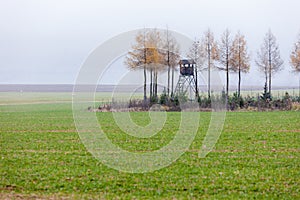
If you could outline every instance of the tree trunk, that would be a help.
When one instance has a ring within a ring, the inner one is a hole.
[[[299,87],[298,85],[299,95],[298,93],[299,97],[298,95],[299,98],[298,98],[300,101],[300,70],[299,73]]]
[[[167,77],[168,75],[168,79],[167,82],[168,80],[167,91],[167,95],[169,98],[170,88],[170,48],[169,33],[167,28],[167,49],[168,47],[167,54],[167,58],[168,72]]]
[[[266,92],[268,92],[268,72],[267,71],[265,72],[265,87],[266,87]],[[266,69],[267,70],[267,69]]]
[[[155,86],[154,91],[155,89],[154,95],[155,93],[154,97],[155,95],[155,102],[157,99],[157,84],[158,86],[157,81],[157,75],[158,77],[157,71],[154,72],[155,76]]]
[[[146,77],[146,66],[144,66],[144,101],[148,100],[147,99],[146,92],[146,80],[147,82]]]
[[[238,81],[238,97],[240,97],[241,83],[241,70],[239,65],[239,72],[238,76],[239,74]]]
[[[172,68],[172,79],[171,83],[172,81],[171,86],[171,95],[173,98],[174,94],[174,68]]]
[[[158,87],[158,72],[156,72],[156,90],[155,88],[156,92],[156,99],[158,97],[157,93]]]
[[[269,39],[269,47],[268,45],[269,49],[268,47],[269,61],[268,59],[269,63],[269,95],[271,99],[271,80],[272,66],[272,59],[271,55],[272,57],[271,46],[270,37]]]
[[[239,42],[238,51],[239,51],[238,58],[239,59],[238,63],[239,61],[238,66],[238,77],[239,75],[238,80],[238,97],[240,97],[240,93],[241,79],[241,53],[240,44],[240,40],[239,38]]]
[[[154,69],[153,76],[153,99],[157,98],[156,97],[156,93],[155,91],[156,81],[155,82],[156,78],[155,79],[156,74],[155,70]]]
[[[153,73],[151,68],[150,70],[150,101],[152,101],[153,95]]]
[[[270,64],[269,75],[269,94],[271,98],[271,75],[272,73],[271,68],[272,70],[271,66]]]
[[[210,66],[211,68],[210,63],[211,65],[210,60],[210,49],[208,52],[208,98],[210,99],[211,92],[210,89]]]
[[[199,98],[198,83],[198,71],[196,66],[195,69],[195,88],[196,96],[195,94],[196,98],[196,100],[197,102]]]
[[[146,42],[145,35],[145,28],[144,30],[143,40],[143,44],[144,50],[143,48],[144,58],[144,103],[146,103],[147,97],[147,92],[146,94],[147,86],[147,81],[146,76],[147,76],[146,72],[147,56],[147,51],[145,43]]]
[[[226,61],[227,59],[226,64],[226,105],[227,109],[229,109],[228,105],[229,95],[229,68],[228,53],[226,56]]]
[[[167,95],[169,98],[170,94],[170,66],[168,66],[168,80],[167,91]]]

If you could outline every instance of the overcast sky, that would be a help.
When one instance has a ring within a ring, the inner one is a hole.
[[[97,1],[81,0],[0,0],[0,84],[11,83],[68,83],[73,84],[81,65],[88,56],[90,52],[103,42],[118,34],[128,31],[145,27],[152,28],[167,28],[186,35],[192,39],[201,37],[204,31],[210,28],[218,39],[223,31],[227,28],[234,34],[239,30],[245,34],[253,61],[255,60],[257,50],[260,46],[267,31],[271,29],[280,47],[281,55],[285,62],[285,70],[275,76],[273,83],[278,86],[285,86],[298,85],[298,76],[292,74],[289,64],[289,55],[293,44],[300,30],[300,0],[186,0],[182,1],[168,0],[153,0],[149,1],[137,0],[111,0]],[[264,78],[258,74],[254,61],[251,67],[251,73],[244,78],[243,85],[259,85]],[[120,63],[120,67],[125,67]]]

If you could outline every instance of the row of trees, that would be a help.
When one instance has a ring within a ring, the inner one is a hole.
[[[168,30],[164,33],[159,32],[155,29],[149,30],[144,29],[144,31],[139,33],[136,37],[136,44],[132,46],[132,50],[128,52],[128,54],[125,60],[125,64],[132,70],[138,70],[142,69],[144,73],[144,100],[148,99],[147,98],[147,72],[151,73],[150,74],[150,86],[149,91],[150,95],[150,99],[154,101],[158,99],[157,90],[157,82],[159,73],[167,71],[167,93],[169,97],[174,91],[174,71],[178,64],[180,58],[179,51],[179,46],[176,41],[174,37],[170,34]]]
[[[207,83],[208,99],[211,95],[211,70],[216,69],[221,70],[226,72],[226,101],[228,101],[229,87],[229,76],[232,72],[238,74],[238,88],[237,95],[240,97],[242,73],[248,73],[250,69],[250,58],[245,37],[242,33],[238,32],[233,38],[229,30],[224,31],[219,42],[215,40],[213,32],[206,30],[200,40],[194,40],[187,57],[196,63],[195,72],[196,98],[199,98],[198,83],[198,73],[205,70],[208,72]],[[163,33],[153,29],[140,32],[136,37],[136,43],[129,52],[125,60],[125,64],[132,70],[142,69],[144,72],[144,99],[147,100],[147,72],[150,72],[150,86],[149,91],[150,95],[150,99],[157,99],[157,81],[159,73],[167,71],[167,96],[173,95],[174,91],[174,72],[177,67],[180,58],[178,45],[175,38],[167,30]],[[255,62],[259,69],[265,76],[265,90],[268,94],[268,97],[271,97],[271,87],[273,75],[283,69],[283,61],[281,58],[278,44],[275,37],[270,30],[266,34],[260,48],[257,52],[257,56]],[[290,58],[290,63],[294,70],[300,74],[300,34],[298,40],[294,45]]]
[[[241,77],[241,72],[248,73],[250,68],[250,63],[249,55],[247,49],[247,44],[244,36],[239,31],[233,40],[231,38],[230,30],[226,30],[222,35],[220,44],[215,41],[213,33],[209,30],[204,33],[204,35],[201,40],[195,40],[187,56],[195,61],[196,65],[195,78],[197,83],[198,75],[197,75],[199,71],[207,70],[208,72],[207,83],[208,81],[208,96],[210,99],[211,93],[211,72],[212,68],[216,68],[222,70],[226,72],[226,100],[228,100],[229,86],[229,76],[230,72],[234,72],[239,74],[238,89],[238,95],[240,95]],[[198,97],[199,92],[196,86],[196,96]]]

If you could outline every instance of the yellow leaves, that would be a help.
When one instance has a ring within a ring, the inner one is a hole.
[[[291,52],[290,59],[290,63],[293,68],[294,66],[295,71],[300,72],[300,38],[299,41],[295,43],[293,51]]]
[[[159,71],[164,70],[169,66],[172,67],[177,66],[179,58],[179,53],[178,46],[174,38],[168,35],[168,37],[162,37],[162,33],[155,29],[141,32],[136,36],[135,43],[132,47],[131,51],[129,51],[126,57],[124,64],[128,66],[128,68],[133,70],[138,69],[144,69],[145,66],[149,70]]]
[[[219,58],[219,49],[217,44],[214,38],[214,36],[212,32],[211,32],[209,28],[204,34],[204,36],[201,43],[200,48],[200,56],[204,58],[208,58],[206,59],[210,61],[210,62],[214,60],[218,60]],[[213,63],[209,63],[210,66]]]
[[[250,60],[247,49],[247,43],[243,34],[237,33],[233,41],[231,49],[232,54],[231,55],[231,63],[232,69],[234,72],[238,72],[239,70],[245,73],[248,72],[249,72],[250,66]]]
[[[218,46],[216,42],[213,42],[211,46],[211,58],[214,60],[219,60],[220,57],[219,50]]]

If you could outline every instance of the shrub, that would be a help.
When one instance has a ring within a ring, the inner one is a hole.
[[[166,89],[164,88],[163,92],[160,96],[160,100],[159,101],[161,105],[168,105],[169,103],[169,99],[166,92]]]
[[[256,97],[252,97],[248,96],[244,98],[240,96],[235,92],[232,96],[229,96],[228,101],[228,109],[233,110],[241,109],[254,110],[264,111],[265,110],[300,110],[299,97],[292,98],[286,91],[284,98],[279,99],[275,99],[267,98],[269,94],[265,91],[261,96]],[[130,99],[128,107],[133,109],[138,108],[141,110],[149,110],[149,109],[153,103],[158,103],[166,107],[166,110],[173,111],[180,111],[180,103],[184,103],[188,101],[187,93],[182,93],[170,98],[167,96],[165,88],[159,98],[143,100],[139,99]],[[212,102],[214,102],[213,107],[218,108],[219,105],[222,109],[226,99],[224,91],[220,95],[212,94],[210,99],[204,95],[199,96],[197,100],[199,104],[200,109],[212,109]],[[124,102],[119,102],[113,101],[99,106],[98,110],[110,111],[112,108],[118,110],[124,109],[128,105]],[[89,107],[88,110],[93,111],[92,107]]]
[[[211,98],[209,98],[205,96],[199,96],[198,103],[199,101],[199,107],[202,108],[211,108]]]
[[[238,109],[240,108],[244,108],[244,100],[240,95],[239,97],[237,92],[236,92],[232,95],[234,96],[229,96],[228,103],[229,108],[232,110]]]

